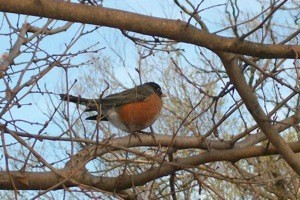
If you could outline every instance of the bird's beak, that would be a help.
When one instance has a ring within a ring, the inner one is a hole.
[[[167,95],[165,94],[161,94],[161,98],[167,97]]]

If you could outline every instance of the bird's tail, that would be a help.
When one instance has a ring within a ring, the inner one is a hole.
[[[94,100],[90,99],[86,99],[79,96],[76,96],[64,94],[59,94],[59,95],[61,98],[61,100],[66,101],[67,101],[78,104],[87,106],[89,104]]]
[[[89,99],[83,98],[79,96],[68,95],[64,94],[59,94],[59,95],[63,101],[67,101],[78,104],[86,106],[85,112],[94,111],[98,111],[99,109],[100,101],[95,99]]]
[[[59,95],[63,101],[67,101],[78,104],[86,106],[86,110],[85,108],[84,112],[96,111],[99,112],[100,106],[100,100],[93,99],[89,99],[83,98],[79,96],[76,96],[64,94],[59,94]],[[101,118],[98,119],[98,115],[93,115],[95,116],[91,116],[85,119],[90,120],[94,120],[107,121],[107,119],[106,117],[101,115]]]

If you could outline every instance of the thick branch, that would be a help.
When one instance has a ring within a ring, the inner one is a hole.
[[[61,189],[66,186],[67,187],[76,186],[76,184],[72,182],[72,180],[85,185],[92,186],[105,191],[116,191],[131,188],[133,183],[136,186],[143,185],[151,180],[168,175],[171,173],[182,169],[200,165],[206,163],[224,160],[234,162],[240,159],[261,156],[277,154],[277,150],[272,146],[269,148],[253,146],[244,148],[225,150],[219,150],[206,152],[186,158],[179,158],[169,164],[164,164],[160,167],[154,167],[147,171],[134,175],[122,175],[118,177],[106,177],[98,176],[100,177],[93,176],[88,173],[84,173],[84,170],[78,171],[82,173],[75,174],[70,181],[65,182],[63,186],[59,186],[55,189]],[[54,172],[29,172],[11,171],[12,176],[16,185],[19,190],[44,190],[62,181],[56,176]],[[7,173],[2,171],[0,174],[0,189],[13,189]],[[287,145],[295,152],[300,152],[300,142],[294,142]],[[71,172],[69,168],[59,170],[59,171],[67,174]]]
[[[14,180],[14,182],[19,190],[36,189],[45,190],[60,182],[61,180],[55,173],[51,171],[47,172],[27,172],[15,171],[11,173]],[[10,180],[9,182],[9,177],[7,172],[6,171],[2,171],[1,173],[0,171],[0,186],[1,190],[9,190],[13,189]],[[65,187],[71,186],[70,183],[65,183]],[[66,170],[61,169],[63,170],[57,170],[62,173],[66,171]]]
[[[213,51],[222,51],[264,58],[295,58],[295,53],[300,54],[300,45],[283,45],[263,44],[246,41],[242,41],[237,38],[231,38],[219,36],[206,32],[179,20],[172,20],[153,17],[133,13],[114,9],[71,3],[62,1],[44,0],[9,0],[0,0],[0,11],[37,16],[64,20],[72,22],[76,22],[106,26],[135,32],[147,35],[158,36],[182,42],[193,44],[207,48]]]
[[[222,61],[224,65],[228,75],[231,81],[235,87],[248,110],[252,116],[255,120],[259,127],[266,136],[267,138],[273,145],[278,151],[279,153],[285,160],[290,166],[296,172],[300,175],[300,161],[298,157],[279,134],[279,132],[272,125],[269,119],[259,104],[258,100],[247,83],[237,62],[237,58],[233,55],[228,53],[220,53],[218,54]]]
[[[257,133],[250,135],[242,140],[232,143],[232,140],[224,140],[222,141],[199,137],[177,136],[175,138],[173,142],[173,137],[173,136],[162,134],[154,134],[155,141],[152,136],[145,134],[140,135],[138,138],[129,136],[114,138],[110,139],[110,141],[117,145],[122,146],[127,146],[128,148],[144,146],[156,146],[169,147],[172,141],[173,143],[173,147],[177,149],[187,149],[194,148],[206,150],[209,149],[218,150],[234,148],[240,148],[249,146],[254,145],[267,139],[263,132],[259,131]],[[7,128],[4,124],[0,123],[0,127],[5,131],[3,132],[10,134],[12,133],[21,137],[33,138],[41,141],[45,140],[62,141],[66,141],[83,142],[89,144],[96,144],[105,145],[105,142],[101,142],[83,138],[73,138],[72,140],[68,137],[54,136],[38,134],[32,134],[27,132],[23,132],[11,130]],[[294,115],[292,115],[283,120],[277,122],[276,124],[272,125],[275,130],[280,133],[296,124],[300,124],[300,112],[298,112]],[[250,133],[240,133],[236,135],[246,135]],[[252,130],[256,129],[256,126],[248,128]]]
[[[154,141],[153,136],[146,134],[139,135],[139,137],[133,137],[129,136],[114,138],[110,139],[110,142],[120,146],[125,146],[129,148],[135,147],[148,146],[154,146],[169,147],[172,142],[173,144],[173,148],[180,149],[187,149],[194,148],[206,150],[211,149],[215,150],[219,150],[235,148],[240,148],[249,146],[254,145],[266,139],[266,138],[263,132],[260,131],[255,134],[250,135],[242,140],[233,144],[232,144],[231,140],[224,140],[222,141],[199,137],[177,136],[174,139],[172,135],[158,134],[154,134],[155,139]],[[4,132],[9,134],[13,133],[21,137],[33,138],[41,141],[45,140],[62,141],[66,141],[83,142],[89,144],[96,144],[105,145],[105,142],[101,142],[93,140],[82,138],[73,138],[72,140],[68,137],[44,135],[31,134],[27,132],[16,131],[8,129],[5,125],[0,123],[0,128],[3,128]],[[281,132],[291,127],[296,124],[300,124],[300,112],[297,113],[278,122],[271,126],[278,131],[276,132]],[[252,127],[249,128],[252,129]]]
[[[234,145],[234,147],[238,148],[255,145],[256,144],[265,140],[266,140],[266,138],[265,134],[261,131],[260,132],[250,135]],[[281,121],[279,121],[275,124],[273,126],[277,131],[279,133],[295,125],[300,123],[300,112],[296,113],[296,114],[289,117]]]

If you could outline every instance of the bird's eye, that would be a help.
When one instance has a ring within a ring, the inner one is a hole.
[[[157,88],[157,92],[160,93],[162,93],[161,88]]]

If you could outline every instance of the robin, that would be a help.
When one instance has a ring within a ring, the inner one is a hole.
[[[87,106],[85,111],[97,111],[99,115],[96,115],[86,118],[86,120],[91,120],[108,121],[113,124],[117,128],[126,132],[133,133],[144,129],[150,126],[155,122],[159,115],[162,108],[162,97],[166,96],[163,94],[160,86],[154,82],[148,82],[130,89],[128,89],[119,93],[112,94],[100,99],[87,99],[70,95],[60,94],[60,97],[65,101],[69,100],[71,102]]]

